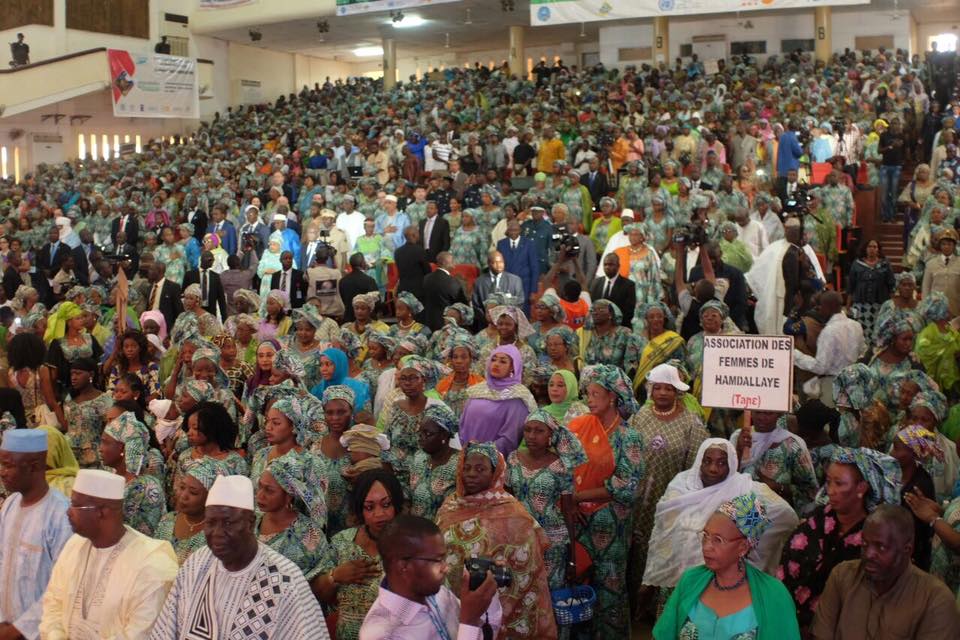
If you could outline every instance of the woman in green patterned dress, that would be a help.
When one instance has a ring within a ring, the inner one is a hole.
[[[585,524],[578,530],[578,540],[585,548],[593,563],[593,578],[591,583],[598,597],[594,611],[595,638],[630,638],[630,615],[626,582],[624,575],[633,530],[632,517],[636,494],[645,473],[643,437],[627,425],[626,420],[639,409],[629,379],[615,366],[600,364],[586,367],[581,375],[580,385],[591,413],[571,420],[569,427],[583,447],[589,461],[574,470],[574,501]]]
[[[584,327],[577,331],[580,338],[580,357],[586,365],[603,364],[615,365],[632,377],[639,364],[642,348],[641,342],[633,332],[622,324],[622,312],[616,304],[606,299],[602,299],[594,302]]]
[[[615,234],[622,230],[622,223],[620,217],[614,215],[617,209],[617,203],[615,199],[605,196],[599,202],[601,217],[595,220],[590,232],[590,237],[598,255],[602,255],[609,239]]]
[[[414,456],[410,464],[411,513],[431,520],[435,519],[438,510],[447,496],[455,490],[457,461],[454,448],[450,443],[458,431],[458,417],[446,406],[442,404],[428,406],[424,411],[424,417],[419,427],[418,438],[420,449]]]
[[[91,358],[79,358],[71,363],[71,378],[74,384],[62,404],[66,423],[66,435],[75,456],[81,468],[96,468],[99,464],[99,444],[107,410],[113,405],[113,398],[108,394],[103,393],[94,387],[92,382],[99,365]]]
[[[486,262],[486,256],[489,245],[489,235],[485,236],[475,221],[473,211],[468,209],[462,212],[462,220],[460,228],[453,233],[450,249],[456,264],[462,264],[473,265],[482,270]]]
[[[175,498],[176,511],[171,511],[162,516],[153,537],[170,542],[177,556],[178,564],[182,566],[191,553],[207,545],[203,529],[205,514],[205,505],[207,494],[217,476],[224,474],[224,468],[213,458],[204,458],[192,462],[180,479]]]
[[[647,183],[647,179],[645,175],[641,174],[641,165],[640,161],[633,161],[626,164],[627,174],[620,177],[620,182],[616,197],[621,209],[627,208],[635,210],[642,210],[642,198]]]
[[[562,326],[565,321],[565,312],[561,306],[559,297],[551,293],[544,293],[532,307],[532,317],[536,319],[531,326],[533,330],[527,341],[541,362],[547,362],[549,358],[546,353],[545,336],[547,332],[557,327]]]
[[[446,350],[441,354],[443,361],[449,363],[452,372],[438,381],[436,390],[445,404],[449,407],[458,418],[462,413],[464,405],[467,399],[467,389],[471,386],[483,381],[483,377],[472,372],[473,366],[479,356],[474,337],[465,331],[459,331],[449,340]]]
[[[297,395],[285,394],[277,399],[267,410],[264,430],[268,446],[261,449],[254,454],[250,470],[250,478],[258,480],[271,461],[284,455],[291,451],[302,452],[309,443],[308,438],[311,432],[311,421],[307,414],[303,401]]]
[[[166,265],[165,279],[170,280],[181,286],[188,267],[183,245],[177,244],[177,234],[171,226],[164,226],[160,233],[161,244],[155,249],[154,254],[156,261]]]
[[[385,323],[377,319],[375,315],[377,305],[381,299],[377,291],[364,294],[357,295],[352,302],[355,318],[354,322],[344,324],[342,329],[355,334],[359,339],[361,348],[357,360],[362,364],[366,357],[367,347],[369,336],[374,333],[389,334],[389,328]]]
[[[390,444],[389,459],[398,477],[406,486],[409,475],[409,465],[414,455],[419,449],[418,436],[420,425],[424,418],[424,411],[429,405],[441,403],[433,392],[431,397],[425,394],[429,390],[434,390],[441,376],[446,373],[446,368],[421,356],[410,355],[403,358],[397,368],[396,380],[401,393],[390,396],[384,404],[377,426],[388,436]]]
[[[508,471],[505,483],[510,492],[523,504],[544,530],[550,543],[549,547],[544,553],[550,590],[558,589],[568,584],[567,567],[569,562],[570,540],[569,534],[561,507],[561,497],[566,494],[572,494],[574,489],[573,472],[575,468],[587,462],[587,457],[580,442],[569,430],[543,409],[537,409],[528,416],[524,426],[524,442],[527,448],[514,451],[508,457]]]
[[[181,406],[186,427],[186,444],[189,446],[176,457],[176,466],[173,476],[173,487],[179,486],[179,480],[193,462],[205,458],[211,458],[224,466],[226,475],[247,475],[248,469],[247,461],[234,450],[238,432],[237,427],[223,406],[207,400],[197,402],[185,411]],[[183,386],[188,390],[195,387],[210,388],[210,384],[197,381],[189,381]],[[202,393],[197,393],[199,397],[204,397]]]
[[[320,573],[319,567],[327,548],[327,540],[323,531],[327,516],[323,487],[324,478],[322,466],[312,453],[291,451],[273,460],[257,481],[256,498],[258,513],[255,528],[259,541],[276,551],[298,566],[308,582]]]
[[[349,485],[342,471],[352,463],[348,452],[341,442],[341,435],[352,427],[354,411],[354,393],[350,388],[343,385],[333,385],[324,391],[322,401],[327,432],[311,446],[311,450],[323,468],[323,474],[326,478],[327,488],[325,499],[327,510],[327,531],[329,538],[348,527],[350,518]]]
[[[153,536],[157,526],[166,509],[166,504],[163,487],[160,480],[143,472],[146,463],[150,440],[147,428],[132,412],[126,412],[107,423],[100,441],[100,456],[104,465],[125,478],[123,508],[125,524],[146,535]]]
[[[321,574],[314,579],[311,586],[321,602],[334,609],[337,614],[335,640],[357,640],[364,618],[378,596],[380,583],[383,577],[383,569],[377,548],[377,538],[385,526],[403,511],[404,499],[402,487],[394,475],[382,469],[374,469],[362,473],[355,482],[352,511],[359,525],[339,532],[331,538],[327,552],[320,565]]]
[[[401,339],[411,335],[421,335],[425,338],[429,339],[431,331],[427,326],[417,321],[415,317],[423,312],[424,306],[411,292],[405,291],[397,294],[395,304],[395,312],[397,323],[390,327],[389,335],[397,339]]]
[[[302,308],[293,310],[292,314],[293,326],[295,330],[293,334],[288,334],[286,342],[286,349],[302,363],[304,372],[302,382],[308,390],[320,382],[319,367],[322,343],[317,337],[317,332],[325,320],[315,309],[312,305],[306,305]]]
[[[367,356],[364,360],[359,375],[355,378],[369,385],[371,397],[376,397],[380,375],[386,370],[394,366],[393,353],[396,346],[396,340],[388,335],[376,332],[370,332],[367,339]]]

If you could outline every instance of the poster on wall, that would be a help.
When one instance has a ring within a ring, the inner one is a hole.
[[[380,11],[386,11],[447,3],[458,1],[459,0],[336,0],[336,15],[340,16],[373,12]]]
[[[199,118],[199,92],[196,60],[177,56],[153,54],[133,54],[127,51],[108,49],[108,62],[110,71],[113,114],[117,117]]]
[[[822,6],[868,4],[870,0],[530,0],[530,26],[545,26],[569,23],[675,15],[716,13],[776,9],[792,9]]]
[[[254,3],[257,0],[199,0],[199,5],[200,9],[209,9],[230,8]]]

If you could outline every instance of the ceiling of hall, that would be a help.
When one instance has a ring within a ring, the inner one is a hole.
[[[359,47],[380,45],[382,37],[391,36],[396,40],[399,55],[403,57],[441,55],[452,51],[463,52],[508,48],[508,27],[515,25],[529,26],[529,0],[513,0],[515,10],[503,12],[501,0],[461,0],[461,1],[406,10],[405,15],[417,15],[429,21],[422,26],[404,29],[393,28],[388,12],[341,17],[329,16],[322,18],[262,25],[255,28],[262,33],[262,40],[252,43],[247,28],[232,29],[209,34],[220,38],[262,48],[299,53],[325,58],[337,58],[349,62],[361,62],[372,59],[353,56],[352,50]],[[960,0],[872,0],[871,4],[835,7],[833,11],[877,11],[890,14],[899,9],[901,20],[906,20],[906,12],[910,11],[919,23],[960,21]],[[598,29],[614,22],[593,22],[546,27],[528,28],[525,33],[525,47],[533,47],[551,45],[563,42],[592,42],[598,40]],[[651,18],[615,22],[621,25],[650,23]],[[317,27],[318,20],[325,20],[330,25],[327,33],[320,34]],[[736,14],[709,14],[711,20],[732,17]],[[707,16],[684,16],[682,20],[703,20]],[[785,16],[797,11],[783,11]]]

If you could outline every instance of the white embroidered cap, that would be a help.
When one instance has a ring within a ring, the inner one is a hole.
[[[247,477],[239,475],[218,476],[209,490],[205,506],[224,506],[254,511],[254,498],[252,481]]]
[[[281,213],[276,213],[278,214],[274,214],[273,219],[274,222],[281,221],[287,221],[287,216]]]
[[[646,378],[649,383],[654,383],[669,384],[679,391],[688,391],[690,387],[681,381],[678,371],[674,366],[667,364],[662,364],[655,367],[647,374]]]
[[[621,219],[624,218],[628,218],[633,219],[635,218],[635,214],[633,210],[629,208],[624,208],[621,213]]]
[[[122,500],[124,496],[125,479],[121,476],[114,473],[102,470],[82,469],[77,473],[73,488],[73,492],[93,497],[111,500]]]

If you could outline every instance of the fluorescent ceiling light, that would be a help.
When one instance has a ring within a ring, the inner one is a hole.
[[[382,46],[365,46],[353,49],[353,54],[358,57],[367,57],[382,56],[384,52]]]
[[[391,22],[394,28],[411,28],[421,26],[429,22],[418,15],[404,15],[403,19],[398,22]]]

